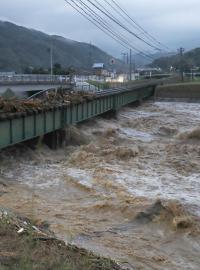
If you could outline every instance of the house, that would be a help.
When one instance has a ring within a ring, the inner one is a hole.
[[[94,71],[96,76],[100,76],[104,75],[105,70],[105,66],[104,63],[94,63],[92,68],[93,68]]]
[[[1,72],[0,70],[0,76],[12,76],[16,75],[16,72],[13,71],[9,72]]]
[[[154,68],[148,67],[150,68],[146,67],[143,67],[145,68],[137,68],[137,73],[138,71],[139,75],[147,75],[152,74],[150,75],[154,74],[157,74],[161,72],[162,71],[161,68]]]
[[[0,72],[0,81],[11,81],[14,77],[16,74],[16,72],[12,71],[14,72]]]

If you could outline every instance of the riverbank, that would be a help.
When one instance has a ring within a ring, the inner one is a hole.
[[[38,270],[88,270],[88,269],[95,270],[121,270],[120,266],[108,259],[103,258],[93,254],[85,250],[72,245],[67,245],[62,241],[56,239],[55,235],[48,230],[48,224],[42,223],[38,226],[33,225],[31,221],[25,218],[19,217],[9,213],[5,210],[0,210],[0,270],[32,270],[30,269]]]
[[[200,100],[200,82],[187,82],[183,83],[169,84],[162,85],[157,87],[155,93],[155,98],[156,100],[175,101],[182,101],[199,102]]]

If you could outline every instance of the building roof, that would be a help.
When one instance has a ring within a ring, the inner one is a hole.
[[[94,69],[104,69],[104,63],[94,63],[93,66]]]
[[[2,76],[6,76],[15,75],[17,73],[15,71],[12,71],[8,72],[0,72],[1,77]]]
[[[161,68],[154,68],[148,67],[150,68],[146,67],[143,67],[145,68],[137,68],[137,71],[141,72],[150,71],[161,71]]]

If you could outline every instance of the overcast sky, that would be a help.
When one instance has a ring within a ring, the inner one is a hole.
[[[52,34],[62,35],[67,38],[73,39],[78,41],[91,42],[110,53],[119,57],[124,48],[113,41],[75,11],[62,0],[5,0],[0,0],[0,19],[14,22],[21,25],[43,31]],[[199,29],[200,23],[200,0],[166,0],[117,0],[118,3],[142,26],[160,41],[174,50],[179,47],[182,46],[188,49],[200,46],[200,33]],[[132,44],[143,49],[149,49],[127,34],[127,38],[129,38]],[[100,2],[105,5],[104,0],[97,0]]]

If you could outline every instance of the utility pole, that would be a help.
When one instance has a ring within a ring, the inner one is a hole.
[[[51,81],[53,78],[53,41],[51,38],[51,42],[50,55],[50,59],[51,73]]]
[[[128,59],[128,53],[122,53],[120,54],[124,57],[123,58],[124,63],[128,65],[129,59],[128,61],[129,57]]]
[[[91,71],[92,67],[92,44],[90,40],[89,47],[89,57],[88,61],[89,59],[88,63],[89,67],[89,71]]]
[[[180,70],[181,80],[184,81],[184,77],[183,62],[183,54],[185,50],[185,49],[181,47],[178,51],[180,55]]]
[[[128,80],[128,70],[129,58],[129,54],[127,53],[121,53],[122,57],[123,57],[123,61],[125,65],[124,70],[124,74],[126,74],[126,80]]]
[[[132,78],[132,49],[130,49],[129,63],[130,67],[129,65],[130,78],[129,78],[131,82]]]

